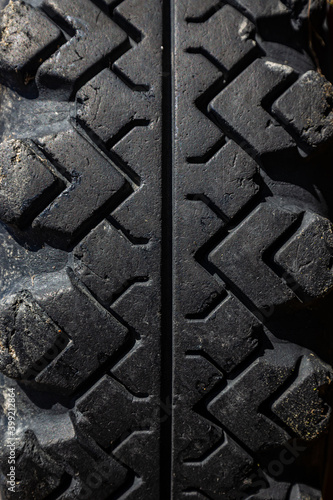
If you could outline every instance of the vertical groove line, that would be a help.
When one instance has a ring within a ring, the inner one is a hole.
[[[173,377],[173,155],[173,72],[172,56],[173,40],[173,22],[172,17],[173,9],[172,0],[163,0],[163,23],[162,43],[163,47],[162,58],[162,230],[161,295],[162,306],[161,317],[161,401],[170,411],[166,414],[161,411],[160,439],[160,500],[170,500],[172,496],[172,399],[173,393],[172,389]]]

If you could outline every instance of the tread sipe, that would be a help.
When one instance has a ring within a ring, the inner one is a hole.
[[[177,0],[10,0],[1,12],[0,29],[0,237],[0,383],[1,387],[0,494],[2,500],[306,500],[321,499],[331,414],[333,362],[331,334],[333,285],[333,253],[331,149],[333,145],[333,89],[320,42],[326,43],[325,0]],[[10,488],[10,446],[14,439],[14,487]]]

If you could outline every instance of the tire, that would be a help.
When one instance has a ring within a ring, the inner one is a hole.
[[[333,86],[326,77],[328,48],[323,51],[318,40],[328,40],[325,26],[326,2],[301,0],[160,1],[156,0],[34,0],[9,2],[2,11],[0,47],[1,107],[0,219],[1,223],[0,377],[3,432],[0,439],[1,498],[20,500],[131,499],[292,500],[321,498],[331,412],[332,342],[330,337],[333,281],[332,180],[330,155],[333,142]]]

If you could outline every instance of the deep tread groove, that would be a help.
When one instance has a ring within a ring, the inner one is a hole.
[[[173,118],[173,67],[171,57],[173,44],[172,37],[174,30],[172,15],[173,4],[171,0],[164,0],[163,5],[163,29],[162,40],[163,46],[162,69],[163,73],[162,90],[163,94],[162,105],[162,119],[163,123],[162,142],[162,192],[163,196],[162,203],[162,256],[161,276],[162,298],[161,361],[162,370],[161,385],[161,393],[160,397],[162,402],[172,401],[173,395],[173,362],[172,358],[173,348],[173,247],[172,241],[173,237],[173,176],[172,172],[174,155]],[[164,422],[161,418],[160,433],[160,452],[163,457],[163,463],[160,474],[160,500],[169,500],[172,496],[172,454],[170,443],[172,439],[173,420],[172,412]]]

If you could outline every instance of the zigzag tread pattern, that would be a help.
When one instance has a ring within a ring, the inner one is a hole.
[[[160,6],[153,0],[140,9],[135,1],[125,0],[115,8],[106,4],[101,8],[88,0],[74,2],[45,1],[38,10],[23,2],[10,3],[4,11],[3,24],[7,38],[1,47],[1,73],[5,83],[14,87],[20,93],[38,93],[39,100],[75,100],[76,111],[61,132],[7,140],[1,144],[3,162],[1,196],[3,203],[0,218],[6,225],[13,248],[24,246],[30,251],[46,251],[44,272],[19,277],[15,288],[2,299],[0,316],[2,325],[1,368],[6,386],[13,384],[9,377],[20,380],[29,396],[21,395],[28,422],[16,436],[23,454],[17,471],[21,496],[30,498],[39,487],[41,498],[122,498],[156,499],[158,492],[158,442],[160,403],[159,396],[159,320],[160,300],[159,283],[160,239],[160,130],[158,120],[161,105],[160,88]],[[56,440],[49,441],[47,425],[42,423],[48,411],[48,422],[62,430]],[[36,415],[33,406],[40,398],[47,406]],[[1,485],[5,486],[7,463],[2,459]],[[142,71],[146,56],[153,65],[152,73]],[[18,23],[22,30],[22,37],[12,42]],[[60,406],[63,420],[51,408]],[[51,253],[60,258],[53,267]],[[27,467],[34,480],[24,478]],[[108,109],[108,116],[99,113],[99,109]],[[144,459],[146,446],[151,457]],[[4,487],[6,498],[12,494]],[[33,41],[26,47],[25,38]]]
[[[322,297],[331,289],[330,255],[332,226],[328,220],[295,204],[286,210],[280,201],[274,202],[267,184],[268,177],[258,169],[263,166],[267,172],[272,159],[293,158],[296,146],[308,153],[330,141],[330,135],[325,117],[331,114],[329,84],[310,71],[299,78],[294,69],[269,59],[256,44],[255,31],[260,29],[263,19],[281,17],[280,22],[290,22],[290,12],[282,3],[236,2],[212,2],[179,4],[176,9],[176,66],[187,67],[187,73],[176,76],[177,105],[176,122],[176,232],[178,244],[175,248],[176,286],[175,375],[174,390],[176,401],[174,416],[175,475],[174,494],[177,498],[266,498],[289,498],[290,484],[283,489],[281,483],[271,486],[275,475],[269,471],[261,476],[256,464],[272,461],[285,444],[294,439],[313,440],[328,427],[330,413],[324,394],[329,384],[331,368],[314,356],[305,344],[282,347],[273,336],[280,330],[278,314],[292,314],[292,306]],[[319,89],[319,97],[314,106],[313,123],[320,122],[323,135],[300,136],[311,89]],[[316,292],[310,290],[318,260],[308,255],[322,241],[327,241],[324,265],[318,273],[323,279]],[[305,399],[316,416],[297,426],[295,408],[301,413]],[[308,84],[303,111],[295,110],[295,125],[291,127],[295,98]],[[309,273],[302,273],[303,263],[295,263],[296,248],[304,251]],[[201,84],[202,66],[206,70],[205,85]],[[279,257],[288,254],[289,266]],[[189,109],[187,122],[183,118],[185,108]],[[315,236],[315,219],[321,228]],[[283,400],[284,415],[277,410]],[[229,51],[224,49],[224,44],[234,47]],[[328,92],[323,100],[325,84]],[[223,135],[219,140],[218,127]]]
[[[160,2],[135,0],[66,1],[44,0],[39,10],[21,1],[8,3],[1,20],[0,73],[3,83],[29,98],[73,104],[74,111],[56,132],[6,139],[1,145],[0,219],[4,222],[8,253],[14,286],[5,293],[0,305],[1,384],[8,388],[17,379],[19,405],[27,413],[24,425],[18,430],[19,466],[17,471],[21,497],[30,497],[38,484],[40,498],[69,500],[83,498],[150,500],[158,497],[159,430],[163,406],[168,418],[172,410],[159,399],[160,357],[161,124],[161,17]],[[326,400],[332,375],[331,368],[312,353],[313,320],[296,327],[299,312],[331,291],[333,238],[331,222],[315,210],[315,202],[305,208],[278,196],[268,170],[272,163],[318,152],[332,142],[332,86],[310,68],[303,75],[289,63],[273,61],[261,46],[255,30],[270,41],[272,22],[278,21],[281,33],[290,28],[290,2],[234,0],[227,2],[180,2],[176,7],[176,67],[175,91],[177,96],[176,133],[176,237],[175,241],[176,295],[174,417],[173,498],[264,498],[270,495],[282,500],[317,494],[308,486],[277,481],[269,465],[283,448],[301,440],[310,444],[327,429],[330,413]],[[23,247],[29,267],[33,254],[44,255],[43,271],[27,274],[13,264],[13,255],[22,255]],[[7,461],[2,457],[1,486],[6,484]],[[305,108],[294,106],[302,94]],[[55,437],[51,429],[63,429]],[[19,25],[23,35],[15,37]],[[249,85],[256,90],[248,96]]]

